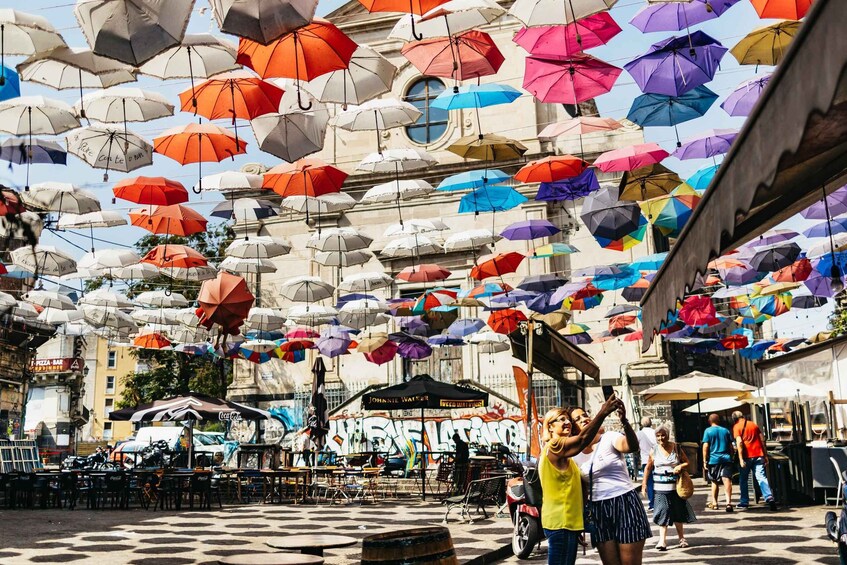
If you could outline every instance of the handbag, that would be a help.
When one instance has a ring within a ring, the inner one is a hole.
[[[589,487],[583,511],[583,519],[584,523],[583,527],[583,531],[594,537],[597,531],[592,509],[593,476],[593,469],[594,457],[596,454],[596,449],[592,456],[589,471]]]
[[[525,468],[524,475],[524,490],[526,503],[532,506],[540,508],[542,506],[543,494],[539,471],[538,471],[537,467],[528,467]]]
[[[676,494],[683,500],[687,500],[694,494],[694,485],[689,473],[687,470],[680,470],[676,484]],[[681,458],[679,450],[679,445],[677,444],[675,449],[677,454],[678,461],[681,463]]]

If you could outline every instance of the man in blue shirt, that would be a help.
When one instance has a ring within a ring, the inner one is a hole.
[[[711,484],[711,498],[707,505],[708,509],[718,509],[717,501],[719,485],[723,483],[726,502],[725,508],[726,512],[733,512],[733,507],[731,502],[732,490],[732,478],[734,467],[732,459],[733,447],[732,437],[729,430],[721,426],[721,420],[719,414],[710,414],[709,419],[710,426],[704,433],[702,444],[704,467],[704,479]]]

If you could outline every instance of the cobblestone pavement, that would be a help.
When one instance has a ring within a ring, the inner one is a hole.
[[[215,563],[219,555],[269,551],[263,541],[270,537],[296,533],[333,532],[360,538],[383,531],[441,524],[445,508],[436,502],[422,503],[411,499],[382,501],[375,504],[325,505],[254,505],[232,506],[208,512],[187,511],[101,510],[0,510],[0,565],[25,563],[130,564],[171,565]],[[701,485],[692,500],[699,521],[685,529],[691,548],[677,549],[674,533],[669,538],[669,552],[660,553],[653,549],[658,538],[649,539],[643,563],[707,564],[711,565],[750,564],[772,565],[793,563],[838,564],[834,546],[826,539],[822,524],[825,507],[786,508],[773,513],[764,506],[730,514],[720,511],[704,511],[705,489]],[[477,519],[474,524],[448,524],[461,563],[492,563],[510,541],[511,524],[508,518]],[[327,563],[341,565],[359,563],[361,546],[327,551]],[[541,565],[547,557],[544,543],[526,565]],[[596,553],[589,551],[577,564],[600,563]],[[510,556],[503,561],[515,565],[521,562]]]

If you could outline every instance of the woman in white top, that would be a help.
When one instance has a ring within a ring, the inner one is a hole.
[[[649,520],[629,474],[624,457],[625,453],[633,453],[639,449],[638,437],[626,417],[625,408],[619,408],[618,413],[625,434],[605,431],[601,428],[593,443],[578,456],[574,458],[580,467],[592,515],[593,527],[591,542],[597,548],[603,565],[641,565],[645,540],[652,536]],[[583,408],[573,408],[570,413],[573,424],[577,431],[588,425],[592,418]]]

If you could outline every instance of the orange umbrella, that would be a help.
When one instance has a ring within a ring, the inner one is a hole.
[[[248,314],[256,299],[248,288],[244,278],[221,271],[215,279],[203,282],[197,300],[204,317],[208,322],[219,324],[228,333],[236,333]]]
[[[137,336],[133,341],[133,346],[140,348],[161,350],[171,348],[171,342],[159,333],[150,333]]]
[[[149,251],[141,260],[141,262],[151,264],[159,268],[187,268],[208,266],[208,262],[206,258],[197,251],[190,247],[182,245],[158,245]]]
[[[550,183],[580,175],[588,167],[588,163],[581,159],[571,155],[561,155],[548,157],[530,162],[521,168],[515,175],[515,179],[525,183],[534,182],[545,182]]]
[[[351,58],[358,45],[329,21],[316,17],[312,23],[287,34],[265,46],[249,39],[240,38],[236,61],[256,71],[262,78],[277,77],[291,78],[298,81],[298,103],[303,110],[307,110],[312,106],[303,106],[300,100],[299,80],[309,81],[323,74],[347,68]]]
[[[0,189],[0,216],[10,216],[23,213],[25,209],[17,193],[4,187],[5,188]]]
[[[187,207],[178,204],[169,206],[153,206],[130,212],[129,217],[133,225],[147,230],[155,234],[161,234],[185,236],[206,231],[207,220],[202,215]]]
[[[463,80],[496,74],[505,59],[489,34],[472,29],[455,37],[429,39],[407,43],[400,51],[423,75]]]
[[[265,173],[263,179],[263,188],[272,189],[283,197],[296,196],[317,197],[325,194],[338,193],[347,176],[344,172],[317,159],[300,159],[294,163],[277,165]],[[306,222],[309,218],[309,206],[306,210]]]
[[[496,333],[505,334],[509,334],[515,331],[518,327],[520,322],[528,319],[521,311],[507,308],[495,311],[489,316],[487,323]]]
[[[806,258],[803,258],[773,273],[772,277],[775,282],[802,282],[809,278],[812,270],[812,266],[810,260]]]
[[[161,177],[151,177],[139,176],[139,177],[123,179],[114,185],[113,190],[114,197],[144,205],[173,205],[188,202],[189,198],[188,192],[181,183]]]
[[[232,158],[236,155],[245,153],[247,143],[238,139],[229,131],[213,124],[195,124],[191,123],[166,130],[158,137],[154,138],[154,151],[175,160],[181,164],[198,163],[201,180],[197,188],[191,189],[198,194],[202,192],[202,162],[219,162],[228,157]]]
[[[436,264],[419,264],[421,265],[405,267],[395,278],[409,282],[432,282],[447,279],[452,272],[443,268]]]
[[[515,272],[520,264],[526,258],[523,254],[516,252],[502,253],[474,267],[471,272],[471,277],[478,280],[482,280],[489,277],[500,276]]]
[[[773,18],[778,19],[798,20],[803,18],[811,7],[813,0],[750,0],[754,7],[760,18],[765,19]]]

